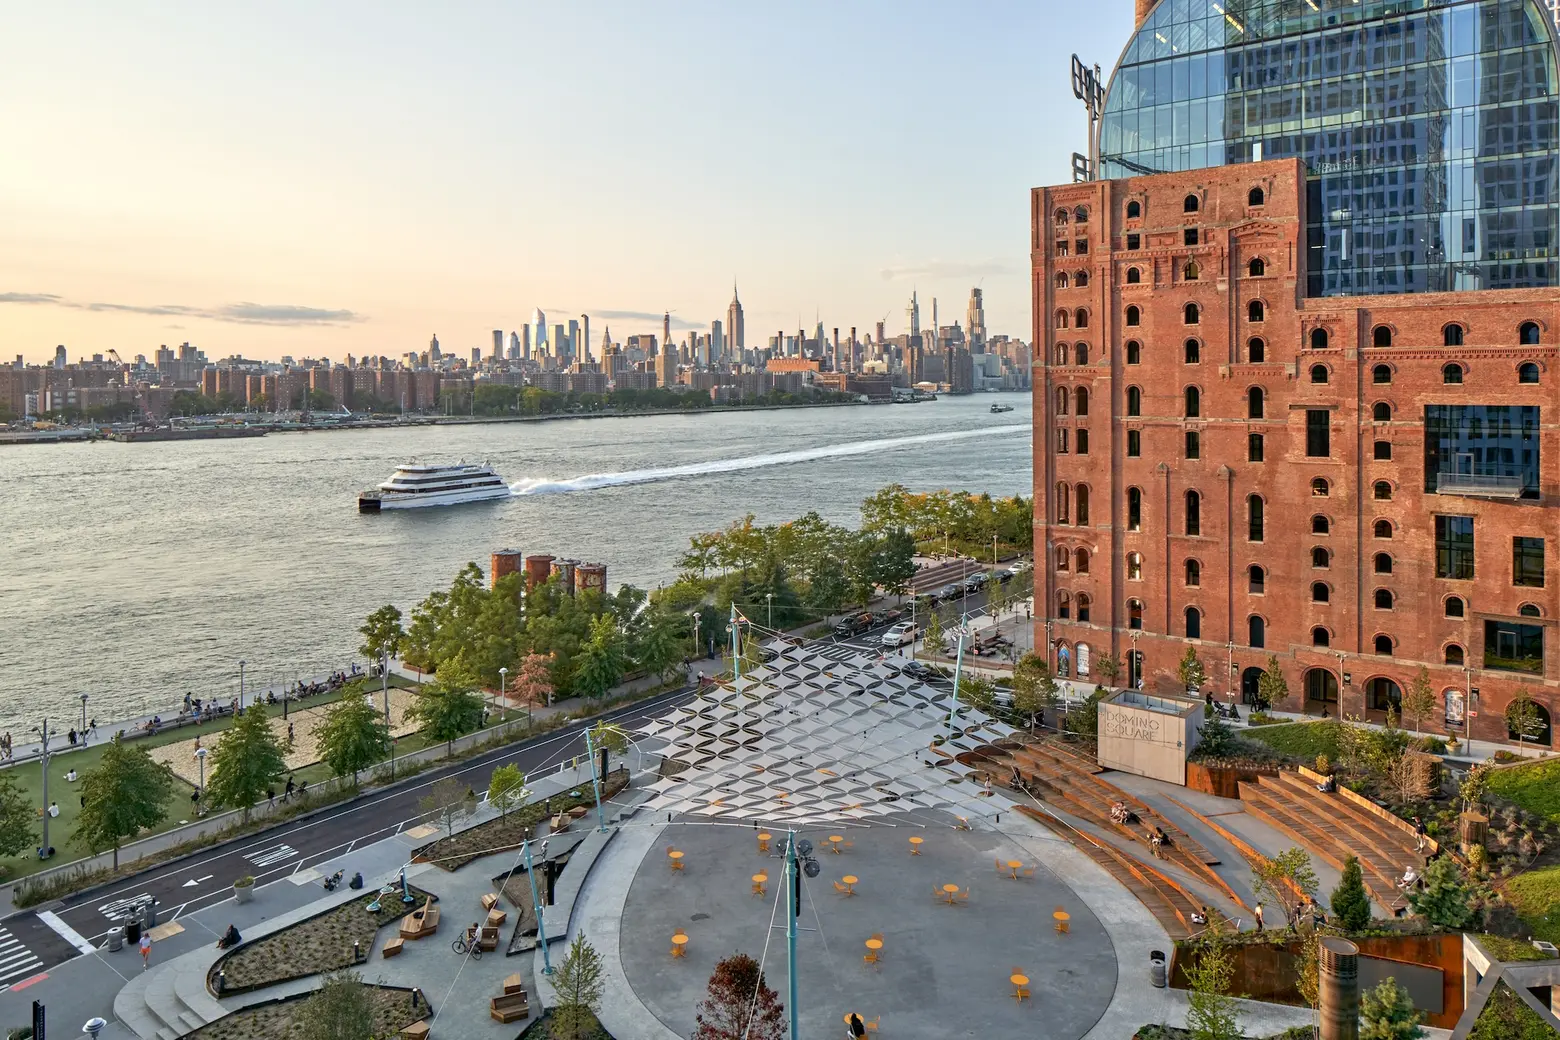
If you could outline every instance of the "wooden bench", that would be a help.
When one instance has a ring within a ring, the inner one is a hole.
[[[485,951],[496,951],[499,941],[499,928],[483,926],[480,930],[478,941],[480,948]]]
[[[494,909],[490,909],[485,920],[485,924],[489,927],[496,928],[501,926],[507,921],[507,912],[502,910]]]
[[[549,822],[551,832],[556,833],[566,831],[572,819],[568,814],[560,814],[552,817]]]
[[[519,973],[508,975],[503,981],[503,992],[505,995],[524,994],[525,990],[523,978]]]
[[[403,1028],[399,1034],[402,1040],[428,1040],[430,1028],[428,1020],[420,1020]]]
[[[481,904],[484,910],[490,912],[498,906],[499,900],[498,894],[488,893],[481,896]]]
[[[490,998],[490,1018],[503,1023],[507,1023],[528,1017],[529,1013],[528,998],[523,992],[516,994],[508,994]]]
[[[430,896],[425,902],[423,908],[403,918],[399,931],[400,938],[416,940],[435,933],[438,929],[440,909],[432,904],[432,899]]]
[[[396,936],[387,941],[382,948],[382,957],[389,958],[399,955],[402,951],[404,946],[405,940],[399,936]]]
[[[568,812],[569,816],[576,820],[584,818],[587,814],[589,810],[585,805],[572,807]]]

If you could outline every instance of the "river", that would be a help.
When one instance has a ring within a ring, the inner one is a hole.
[[[949,487],[1006,495],[1031,493],[1030,396],[988,394],[909,405],[590,419],[299,434],[220,442],[61,444],[0,449],[0,730],[13,731],[19,744],[44,712],[65,726],[80,721],[80,693],[89,693],[88,714],[104,722],[165,709],[185,694],[235,696],[241,659],[249,682],[264,686],[343,667],[355,652],[362,617],[388,601],[407,611],[470,560],[487,567],[490,551],[505,547],[607,564],[609,585],[653,586],[671,579],[689,536],[753,512],[762,523],[787,519],[812,509],[833,522],[855,525],[861,499],[890,482],[921,490]],[[366,515],[356,511],[356,496],[411,459],[442,461],[485,459],[516,488],[507,501]],[[994,400],[1015,406],[1010,413],[990,414]]]

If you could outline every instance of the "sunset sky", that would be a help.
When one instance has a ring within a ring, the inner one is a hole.
[[[1068,59],[1074,51],[1110,71],[1131,29],[1129,0],[1087,6],[1053,0],[975,4],[802,2],[767,6],[680,0],[658,3],[41,4],[12,6],[0,46],[0,356],[42,361],[62,342],[74,358],[115,347],[126,359],[189,340],[213,358],[401,354],[437,335],[447,351],[490,346],[492,328],[517,329],[539,305],[556,321],[590,312],[594,337],[658,330],[663,308],[685,329],[722,317],[737,277],[751,345],[781,328],[872,326],[886,315],[890,335],[903,331],[905,301],[918,288],[927,324],[934,295],[947,322],[962,320],[970,286],[984,286],[990,330],[1029,339],[1028,188],[1068,179],[1070,152],[1084,148],[1084,112],[1069,92]]]

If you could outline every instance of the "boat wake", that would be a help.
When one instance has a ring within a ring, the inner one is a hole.
[[[820,460],[884,452],[930,443],[1031,433],[1031,425],[1023,424],[835,444],[800,450],[694,463],[670,467],[623,472],[592,474],[558,480],[532,477],[510,485],[514,495],[556,494],[649,483],[684,477],[696,477],[804,463]]]

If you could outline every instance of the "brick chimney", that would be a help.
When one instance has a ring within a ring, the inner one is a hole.
[[[1135,0],[1135,27],[1141,27],[1143,23],[1157,2],[1157,0]]]

